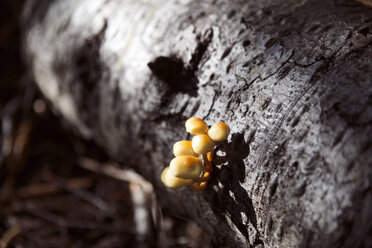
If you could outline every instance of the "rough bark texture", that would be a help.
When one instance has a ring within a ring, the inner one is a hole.
[[[214,236],[216,245],[242,247],[368,247],[366,237],[371,235],[372,201],[371,181],[372,175],[372,66],[372,10],[354,1],[296,0],[203,1],[193,0],[166,1],[108,0],[29,0],[23,14],[25,55],[29,66],[41,90],[64,120],[86,137],[94,138],[117,162],[133,167],[153,183],[163,205],[173,208],[174,212],[193,219]],[[166,189],[159,180],[161,171],[172,158],[171,148],[174,142],[188,138],[184,128],[184,121],[190,116],[200,116],[209,124],[223,120],[231,126],[232,132],[227,143],[219,145],[216,150],[215,171],[207,189],[202,194],[184,190],[174,191]]]

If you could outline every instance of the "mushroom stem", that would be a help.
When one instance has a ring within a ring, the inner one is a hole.
[[[209,159],[207,158],[211,158],[211,156],[206,154],[202,154],[203,159],[204,163],[204,165],[202,169],[202,171],[205,173],[203,174],[207,173],[210,174],[213,170],[212,161]]]
[[[205,183],[206,182],[210,179],[211,175],[210,175],[213,170],[211,158],[211,154],[210,153],[208,157],[207,154],[202,154],[203,160],[204,161],[204,165],[202,169],[203,174],[201,177],[194,179],[193,179],[195,183],[194,184],[194,185],[198,185],[196,188],[201,189],[199,185],[201,183]]]
[[[212,161],[208,159],[208,158],[207,154],[202,154],[202,155],[204,162],[204,166],[208,168],[208,167],[212,168]]]
[[[211,173],[213,170],[212,166],[211,165],[209,166],[208,164],[206,167],[205,165],[202,169],[202,170],[204,173],[207,172]]]
[[[199,182],[199,183],[203,182],[207,182],[210,178],[210,172],[204,171],[202,176],[193,180],[195,182]]]
[[[207,160],[211,162],[212,164],[213,158],[213,151],[212,151],[210,152],[209,152],[205,155],[207,155]]]

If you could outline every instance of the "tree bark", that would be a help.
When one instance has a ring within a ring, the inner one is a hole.
[[[183,0],[176,1],[98,0],[29,0],[23,12],[23,44],[27,63],[41,91],[64,120],[86,138],[91,138],[104,148],[111,157],[123,165],[132,167],[152,182],[163,206],[180,215],[191,218],[213,235],[215,245],[238,247],[368,247],[366,236],[371,236],[372,220],[372,124],[372,9],[357,2],[346,0],[211,1]],[[191,116],[202,117],[209,125],[222,120],[231,126],[231,134],[227,142],[216,147],[215,170],[207,189],[201,193],[185,190],[168,190],[160,182],[160,173],[172,158],[172,146],[176,141],[189,138],[184,129],[184,121]]]

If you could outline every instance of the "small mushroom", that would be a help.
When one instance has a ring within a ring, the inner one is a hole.
[[[208,163],[212,163],[213,159],[213,152],[208,152],[206,158]]]
[[[173,147],[173,152],[176,157],[181,156],[187,155],[191,156],[198,157],[198,153],[197,155],[192,148],[192,143],[191,141],[183,140],[184,141],[179,141],[174,144]]]
[[[192,117],[185,122],[186,131],[195,135],[191,141],[184,140],[176,142],[173,146],[173,152],[175,157],[171,162],[169,166],[164,169],[161,175],[161,179],[165,186],[169,188],[177,189],[185,186],[194,191],[201,191],[205,189],[213,171],[213,164],[212,164],[215,142],[226,140],[230,132],[230,129],[228,125],[222,122],[216,123],[209,129],[206,123],[201,119],[197,117]],[[198,158],[201,154],[202,159]]]
[[[191,156],[178,156],[173,159],[170,163],[170,168],[169,172],[170,172],[176,177],[178,177],[184,179],[194,179],[199,177],[202,171],[202,160],[199,158]]]
[[[180,188],[184,186],[188,186],[192,184],[193,184],[193,180],[189,179],[184,179],[176,177],[170,172],[169,167],[169,166],[165,168],[164,169],[161,175],[161,180],[164,184],[165,186],[169,188],[176,189]]]
[[[201,134],[194,136],[192,140],[192,147],[194,151],[198,154],[205,154],[214,150],[215,142],[206,134]]]
[[[213,124],[211,128],[209,129],[208,134],[211,139],[216,142],[226,140],[230,132],[230,128],[229,127],[226,123],[222,122],[218,122],[218,123]]]
[[[208,132],[208,127],[206,123],[201,119],[197,117],[192,117],[188,119],[185,124],[186,130],[188,133],[193,134],[203,134]]]
[[[196,191],[200,191],[204,190],[207,185],[207,182],[194,182],[193,184],[186,186],[191,190]]]

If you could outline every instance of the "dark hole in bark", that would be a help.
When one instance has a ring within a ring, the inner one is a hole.
[[[243,46],[246,47],[248,47],[251,43],[251,41],[249,40],[244,40],[243,42]]]
[[[358,31],[359,33],[365,35],[363,36],[367,36],[369,32],[369,28],[367,27],[364,28]]]
[[[166,84],[171,91],[175,92],[179,92],[186,93],[193,96],[197,96],[197,88],[198,80],[195,76],[193,71],[185,67],[183,62],[180,58],[172,57],[159,56],[153,61],[148,63],[148,66],[157,78],[158,78]]]

